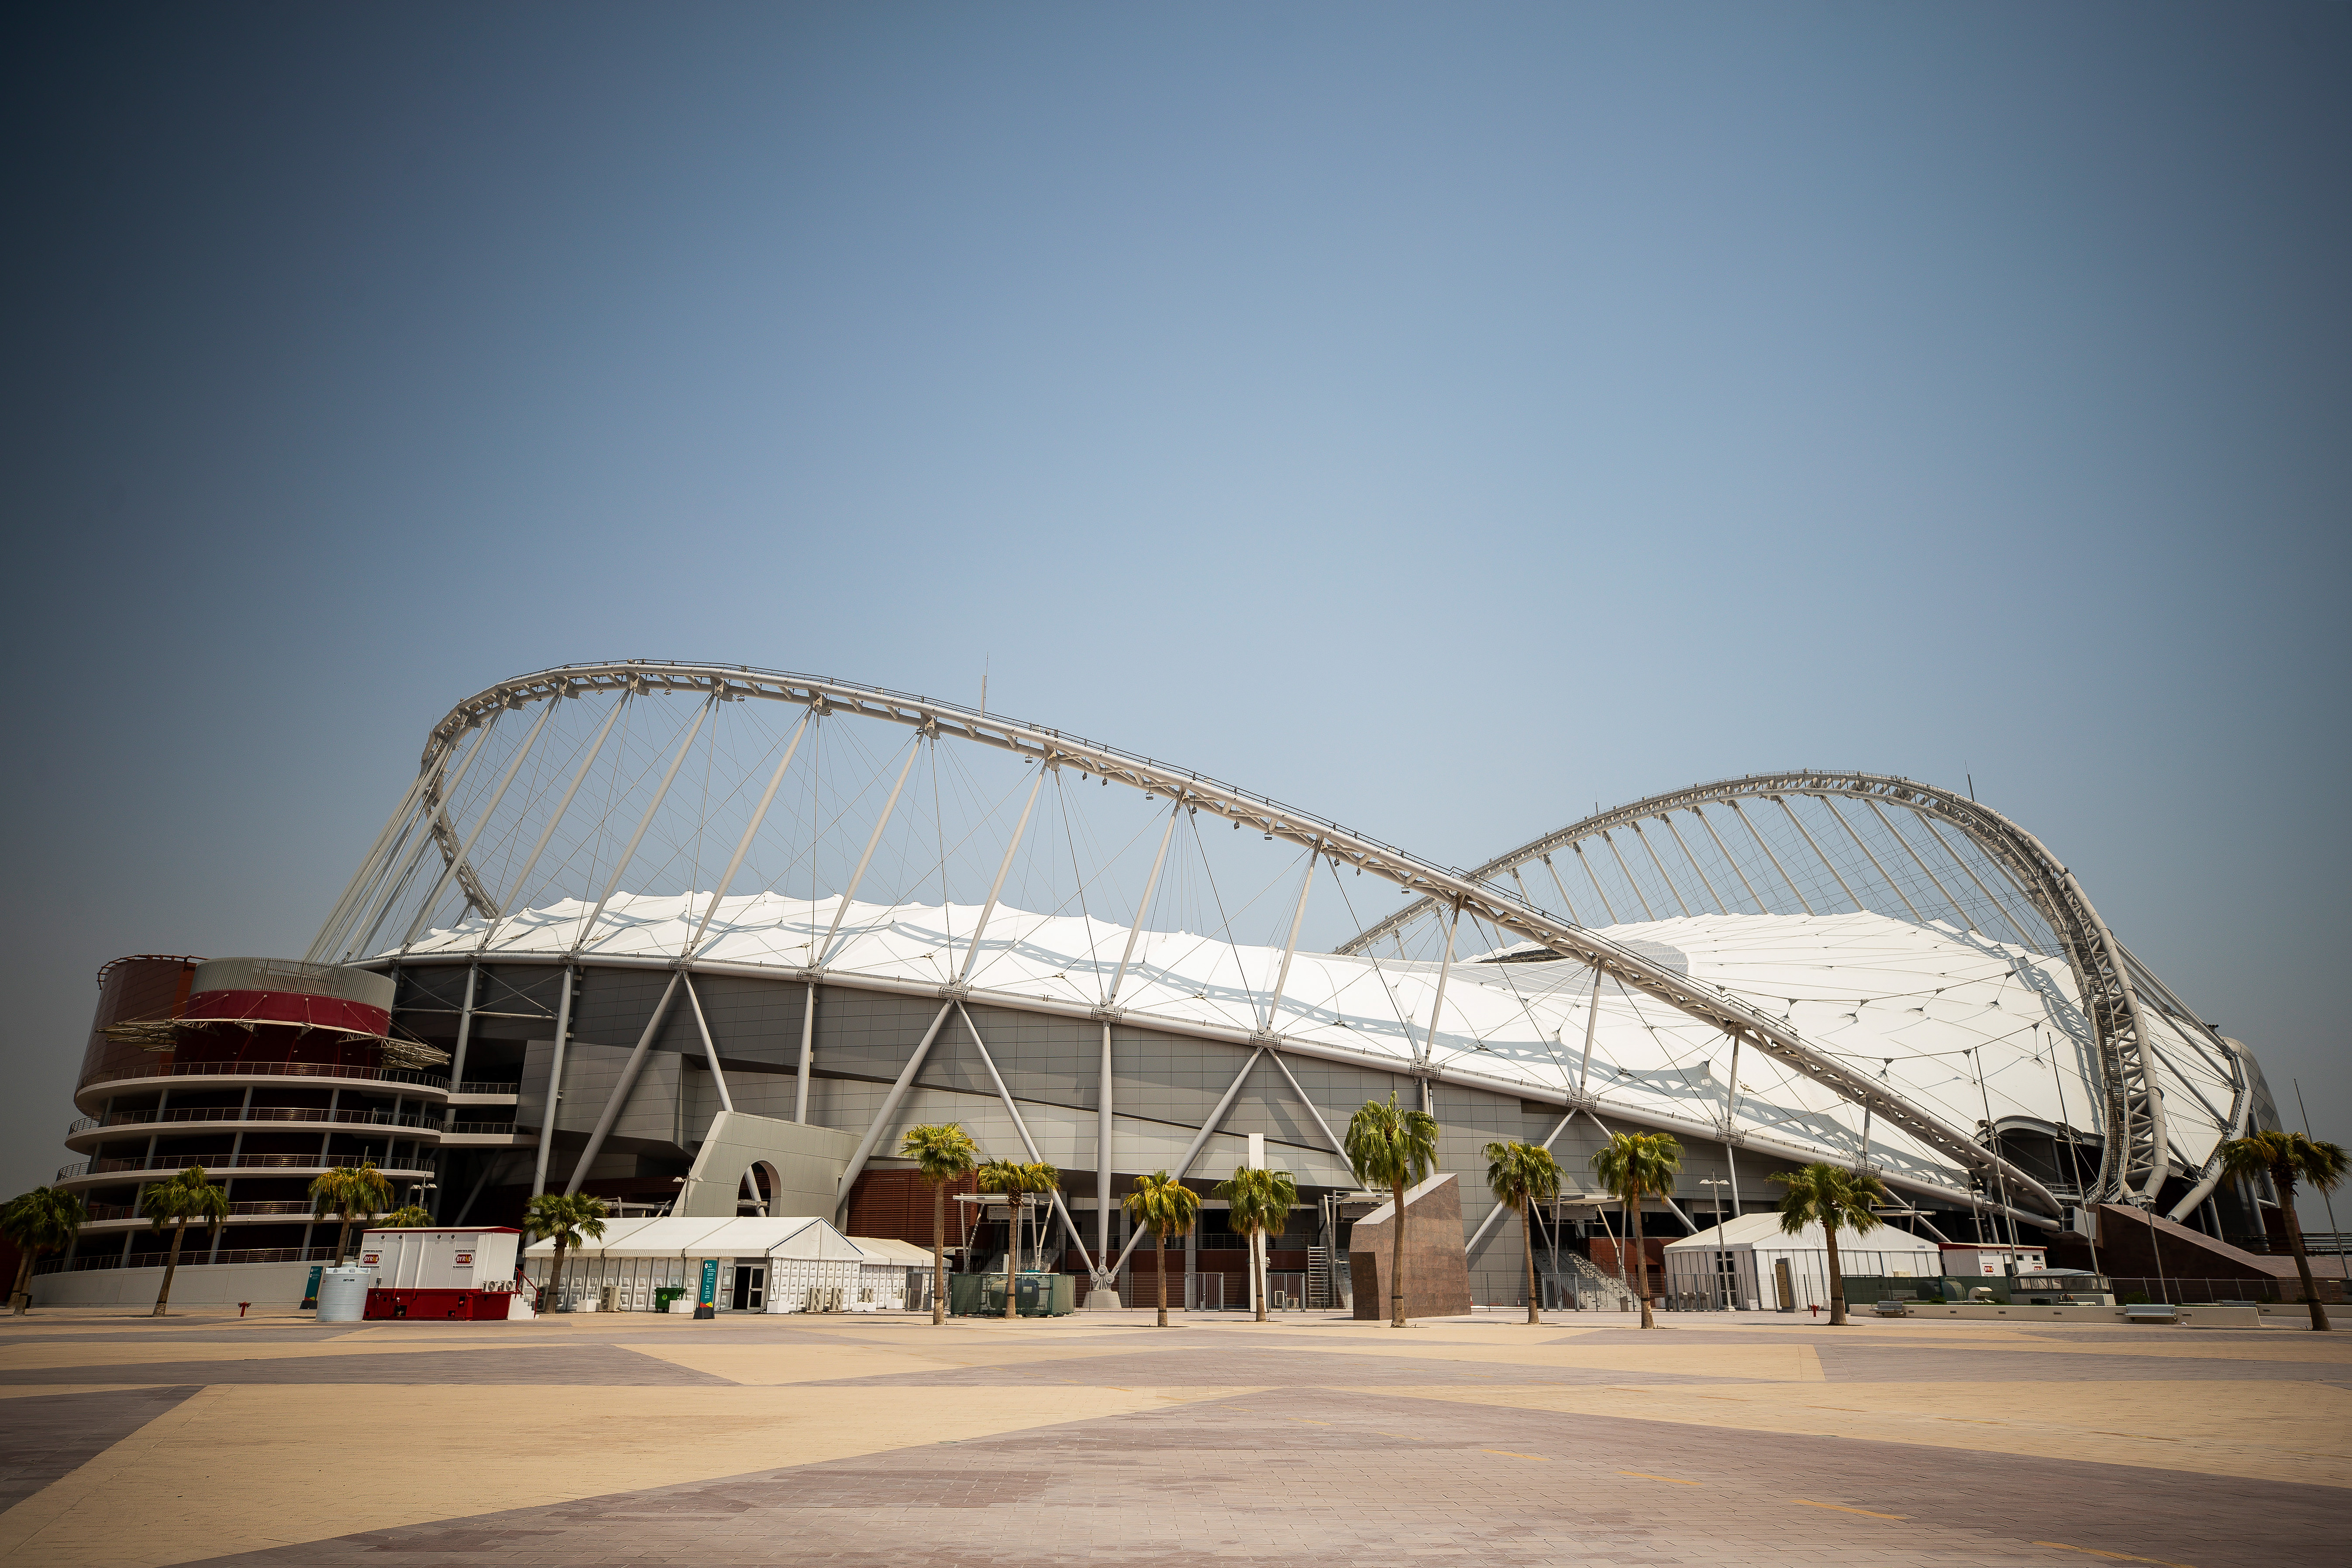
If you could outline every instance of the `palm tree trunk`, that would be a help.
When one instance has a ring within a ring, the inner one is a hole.
[[[167,1262],[167,1267],[152,1315],[162,1316],[166,1314],[166,1309],[184,1236],[186,1223],[184,1219],[175,1227]]]
[[[567,1238],[561,1233],[554,1237],[555,1247],[547,1297],[547,1309],[550,1312],[560,1310],[562,1301],[561,1284]]]
[[[1631,1224],[1631,1236],[1633,1250],[1633,1268],[1639,1270],[1641,1277],[1639,1294],[1641,1327],[1645,1330],[1656,1328],[1649,1290],[1648,1268],[1639,1201],[1635,1200],[1628,1204]]]
[[[1847,1321],[1842,1270],[1837,1247],[1836,1237],[1839,1215],[1832,1214],[1824,1216],[1831,1297],[1832,1326],[1843,1326]]]
[[[1538,1303],[1534,1260],[1536,1239],[1532,1225],[1532,1204],[1523,1204],[1520,1208],[1523,1224],[1523,1236],[1526,1253],[1526,1273],[1528,1290],[1528,1322],[1531,1325],[1539,1324]]]
[[[1011,1194],[1013,1201],[1007,1205],[1010,1227],[1008,1237],[1006,1293],[1003,1316],[1008,1321],[1014,1318],[1016,1310],[1016,1289],[1018,1268],[1018,1253],[1022,1240],[1021,1205],[1018,1200],[1020,1194]]]
[[[1168,1311],[1165,1263],[1164,1235],[1155,1227],[1155,1268],[1158,1285],[1158,1327],[1168,1327]]]
[[[1391,1184],[1395,1212],[1392,1240],[1391,1327],[1397,1329],[1406,1328],[1406,1315],[1404,1288],[1404,1262],[1405,1202],[1403,1183],[1400,1180]]]
[[[336,1246],[334,1267],[343,1268],[347,1251],[347,1239],[352,1218],[351,1214],[345,1213],[341,1217]]]
[[[2273,1178],[2281,1197],[2281,1212],[2291,1251],[2296,1261],[2313,1330],[2316,1331],[2329,1331],[2331,1327],[2326,1314],[2320,1303],[2294,1201],[2294,1177],[2293,1172],[2273,1168]]]
[[[10,1299],[13,1315],[24,1315],[29,1308],[29,1280],[37,1251],[29,1247],[23,1252],[18,1275]]]
[[[944,1321],[946,1289],[944,1258],[944,1182],[934,1183],[935,1205],[934,1221],[934,1283],[933,1322],[936,1327]]]
[[[1261,1231],[1253,1236],[1252,1256],[1254,1268],[1257,1275],[1256,1321],[1266,1322],[1268,1316],[1269,1260],[1265,1254],[1265,1248],[1262,1244],[1265,1233]]]

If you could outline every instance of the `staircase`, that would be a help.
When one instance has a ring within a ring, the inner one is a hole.
[[[1602,1310],[1625,1310],[1635,1300],[1633,1294],[1623,1282],[1601,1270],[1588,1258],[1577,1253],[1565,1251],[1559,1255],[1560,1273],[1580,1302],[1600,1304]]]

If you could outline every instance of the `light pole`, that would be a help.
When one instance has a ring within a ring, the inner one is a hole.
[[[1727,1306],[1731,1295],[1723,1284],[1725,1258],[1724,1235],[1723,1189],[1731,1185],[1729,1181],[1712,1178],[1699,1178],[1699,1184],[1717,1189],[1714,1195],[1717,1216],[1717,1240],[1714,1254],[1715,1281],[1717,1292],[1723,1299],[1720,1304]]]

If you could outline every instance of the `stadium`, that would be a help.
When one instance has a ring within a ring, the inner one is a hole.
[[[992,713],[879,689],[740,667],[637,660],[567,666],[499,682],[452,708],[300,960],[139,955],[106,966],[59,1181],[86,1196],[92,1223],[36,1280],[44,1303],[152,1297],[161,1243],[136,1210],[142,1184],[196,1162],[229,1186],[228,1221],[188,1247],[178,1300],[287,1299],[335,1238],[305,1197],[312,1177],[366,1161],[446,1226],[514,1224],[533,1192],[589,1191],[627,1216],[823,1215],[846,1233],[929,1244],[932,1199],[895,1150],[910,1125],[959,1121],[990,1155],[1051,1161],[1064,1184],[1017,1245],[1097,1301],[1150,1300],[1151,1251],[1118,1208],[1135,1177],[1164,1168],[1202,1191],[1253,1159],[1291,1173],[1301,1205],[1267,1259],[1277,1305],[1325,1309],[1347,1298],[1349,1227],[1381,1203],[1351,1176],[1339,1138],[1358,1106],[1393,1095],[1436,1116],[1471,1301],[1523,1305],[1529,1231],[1547,1301],[1591,1305],[1624,1293],[1623,1216],[1596,1191],[1589,1157],[1614,1131],[1670,1131],[1685,1148],[1681,1186],[1644,1209],[1643,1231],[1663,1244],[1773,1205],[1773,1173],[1824,1159],[1877,1172],[1907,1245],[2022,1250],[2110,1274],[2278,1279],[2271,1195],[2220,1179],[2220,1143],[2277,1117],[2256,1061],[2131,955],[2064,864],[2026,829],[1965,794],[1887,775],[1814,769],[1723,780],[1595,813],[1465,871],[1200,773]],[[1485,1190],[1485,1145],[1507,1137],[1549,1146],[1571,1188],[1524,1226]],[[1170,1295],[1196,1309],[1240,1304],[1244,1255],[1212,1198]],[[961,1267],[981,1269],[1013,1247],[1012,1215],[965,1193],[950,1225]],[[1747,1279],[1675,1304],[1802,1310],[1810,1289]]]

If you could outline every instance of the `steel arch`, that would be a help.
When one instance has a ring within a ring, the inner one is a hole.
[[[1598,814],[1516,847],[1465,874],[1480,885],[1594,837],[1650,819],[1669,823],[1672,812],[1742,799],[1781,800],[1785,795],[1846,796],[1905,809],[1958,830],[2010,878],[2057,935],[2084,1004],[2102,1074],[2104,1147],[2097,1191],[2104,1198],[2152,1202],[2170,1167],[2160,1099],[2149,1083],[2141,986],[2147,984],[2171,1004],[2168,1011],[2204,1035],[2231,1066],[2232,1079],[2231,1134],[2242,1131],[2250,1103],[2250,1085],[2239,1051],[2178,1002],[2116,941],[2071,872],[2031,832],[1965,795],[1895,776],[1839,771],[1802,770],[1719,781],[1654,796]],[[1437,900],[1424,898],[1402,908],[1334,949],[1353,953],[1438,909]],[[2192,1209],[2211,1185],[2201,1178],[2184,1205]],[[2198,1175],[2211,1175],[2217,1152]]]
[[[502,710],[595,693],[641,695],[662,690],[722,701],[758,699],[794,703],[820,715],[837,713],[873,718],[994,748],[1175,800],[1354,867],[1544,946],[1720,1030],[1884,1119],[1967,1170],[2000,1173],[2053,1221],[2063,1213],[2059,1200],[2035,1177],[1990,1151],[1963,1131],[1814,1047],[1799,1031],[1715,985],[1700,983],[1456,869],[1443,868],[1352,829],[1203,774],[1039,726],[889,689],[742,666],[674,661],[626,660],[568,665],[502,681],[457,704],[431,731],[419,767],[422,794],[437,799],[442,775],[463,736]],[[340,905],[314,941],[313,954],[332,954],[353,935],[354,917]],[[940,995],[961,996],[971,989],[960,982],[939,987]],[[355,888],[383,873],[382,862],[354,878]],[[1735,1145],[1747,1140],[1736,1128],[1716,1131]],[[1124,1011],[1111,1006],[1100,1015],[1116,1020]]]

